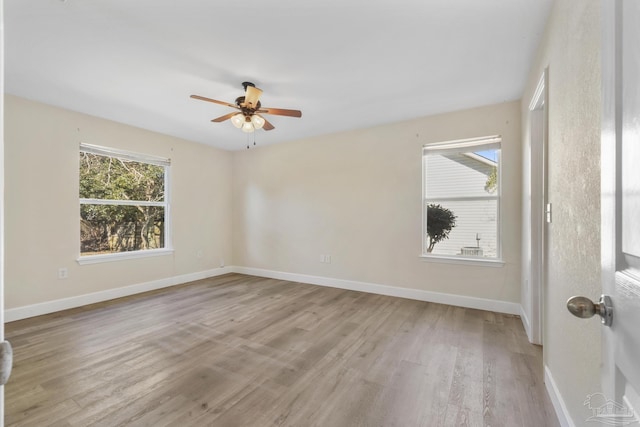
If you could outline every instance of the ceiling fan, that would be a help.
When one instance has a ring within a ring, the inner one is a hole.
[[[264,114],[269,114],[293,117],[302,117],[301,111],[297,110],[274,108],[263,108],[259,100],[263,91],[250,82],[242,82],[246,94],[237,98],[234,104],[197,95],[190,95],[191,98],[227,106],[240,111],[234,112],[215,118],[210,121],[215,122],[222,122],[230,119],[233,125],[245,132],[253,132],[258,129],[262,128],[266,131],[273,130],[274,126],[261,115]]]

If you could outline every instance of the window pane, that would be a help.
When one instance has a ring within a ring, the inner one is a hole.
[[[446,210],[455,215],[455,225],[451,228],[447,238],[443,238],[434,244],[431,253],[440,255],[475,256],[497,258],[498,204],[498,200],[470,200],[466,201],[444,201],[440,202],[434,201],[426,202],[425,208],[426,212],[425,227],[426,232],[424,253],[429,253],[429,245],[443,234],[441,230],[446,229],[447,218],[450,214]]]
[[[80,198],[119,200],[150,201],[164,201],[164,167],[150,164],[120,159],[112,157],[80,152],[79,162],[80,180]]]
[[[475,152],[463,152],[425,156],[425,183],[426,197],[430,199],[457,197],[478,197],[494,195],[498,189],[497,170],[499,150],[494,149]]]
[[[164,207],[152,206],[136,206],[94,205],[86,204],[81,206],[81,255],[91,255],[143,250],[164,248],[164,228],[165,214]]]

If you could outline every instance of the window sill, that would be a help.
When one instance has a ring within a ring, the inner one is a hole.
[[[489,267],[498,268],[504,267],[505,263],[503,260],[497,259],[483,259],[479,258],[451,256],[433,255],[425,255],[423,254],[419,256],[425,261],[430,262],[445,263],[463,265],[472,265]]]
[[[146,250],[127,252],[123,252],[110,254],[92,255],[82,256],[77,259],[77,262],[82,265],[111,262],[125,260],[170,255],[174,253],[173,249],[155,249],[153,250]]]

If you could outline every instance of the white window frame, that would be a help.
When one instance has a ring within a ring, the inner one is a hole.
[[[171,234],[170,187],[170,167],[171,163],[170,159],[94,145],[81,143],[78,151],[93,154],[117,158],[125,160],[156,165],[164,167],[164,201],[159,202],[145,201],[117,200],[85,198],[79,198],[79,207],[84,204],[116,205],[125,206],[158,206],[164,208],[164,237],[165,248],[151,249],[95,255],[79,255],[77,261],[80,265],[91,264],[138,258],[142,258],[166,255],[173,253]]]
[[[480,265],[494,267],[501,267],[505,265],[502,259],[502,202],[502,186],[501,182],[502,168],[502,139],[500,135],[447,141],[423,145],[422,155],[422,246],[420,257],[427,261],[459,264]],[[426,227],[427,204],[431,201],[458,201],[462,200],[497,200],[496,258],[471,257],[426,253],[427,240]],[[488,150],[489,149],[496,149],[500,150],[497,161],[498,166],[497,175],[497,190],[495,195],[482,197],[474,196],[466,197],[462,196],[429,198],[426,192],[426,162],[427,156],[451,153]]]

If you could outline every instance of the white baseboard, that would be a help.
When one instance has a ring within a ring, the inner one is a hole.
[[[166,278],[148,282],[76,296],[30,305],[5,310],[4,317],[5,322],[9,322],[51,313],[68,309],[105,301],[149,291],[168,287],[193,281],[221,275],[233,272],[233,267],[224,267],[215,269]]]
[[[562,427],[576,427],[576,426],[569,414],[568,410],[554,380],[548,367],[545,364],[544,369],[544,382],[551,401],[554,407],[559,422]]]
[[[68,309],[177,285],[193,281],[230,273],[237,273],[296,282],[378,294],[463,307],[517,315],[522,315],[522,310],[520,304],[509,302],[421,290],[347,280],[300,274],[237,266],[229,266],[221,268],[167,278],[128,286],[35,304],[5,310],[5,322],[9,322],[51,313]]]
[[[282,272],[263,269],[235,266],[232,270],[237,273],[310,284],[371,293],[450,305],[517,315],[521,314],[521,305],[516,303],[458,295],[392,286],[317,276]]]
[[[524,328],[528,338],[529,342],[533,343],[532,336],[532,334],[530,322],[526,312],[523,307],[524,306],[520,305],[520,315],[523,325]]]

